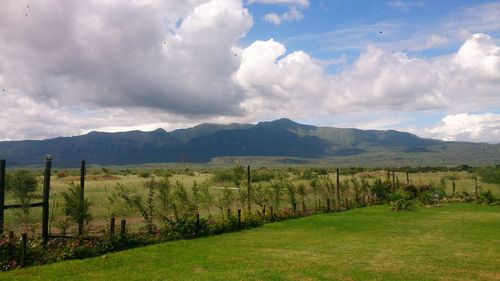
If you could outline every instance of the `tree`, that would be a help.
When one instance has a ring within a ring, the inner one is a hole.
[[[11,174],[7,175],[6,182],[6,187],[7,191],[11,192],[16,202],[22,206],[16,213],[21,220],[23,224],[25,233],[26,231],[27,233],[30,222],[31,214],[31,210],[28,204],[32,203],[33,199],[38,198],[34,194],[38,187],[38,183],[35,177],[31,172],[23,170],[18,170]]]
[[[302,207],[302,211],[305,216],[306,208],[305,201],[306,193],[306,189],[304,184],[299,184],[297,191],[301,198]]]
[[[294,210],[295,211],[297,210],[293,207],[296,207],[297,200],[296,199],[296,189],[295,187],[292,183],[288,182],[286,184],[286,188],[288,192],[289,202]]]
[[[243,167],[244,166],[238,165],[233,169],[233,177],[232,179],[235,186],[235,187],[239,189],[241,187],[241,183],[245,174],[245,171]]]
[[[159,214],[162,220],[162,221],[166,221],[168,219],[172,216],[175,203],[174,200],[172,193],[172,187],[168,178],[167,176],[166,178],[162,179],[158,182],[157,187],[158,194],[157,196],[159,201],[160,207],[160,214]]]
[[[313,193],[315,204],[316,209],[318,209],[318,201],[317,197],[319,185],[318,180],[319,179],[315,178],[311,180],[310,185],[313,192]]]
[[[218,201],[218,205],[222,218],[224,215],[224,210],[230,209],[234,198],[233,193],[231,189],[227,187],[224,187],[224,188],[221,195],[219,196]]]
[[[213,205],[214,201],[213,195],[210,192],[208,183],[204,182],[200,187],[200,194],[201,206],[205,208],[208,214],[208,218],[210,222],[211,219],[211,216],[210,207]]]
[[[282,200],[282,195],[284,186],[282,181],[275,181],[271,183],[271,189],[269,189],[269,201],[275,209],[276,210],[279,208]]]
[[[131,192],[128,188],[121,184],[117,183],[117,187],[115,192],[113,193],[112,197],[117,199],[121,201],[130,209],[139,211],[145,222],[148,233],[152,234],[156,228],[154,224],[154,209],[153,211],[154,203],[154,193],[155,181],[151,180],[144,185],[148,190],[148,198],[145,203],[143,197],[136,192]]]
[[[73,222],[82,226],[79,232],[83,233],[85,229],[83,228],[88,224],[92,217],[90,213],[90,204],[87,199],[81,200],[82,190],[78,184],[70,183],[67,191],[61,193],[64,201],[63,211],[66,216]]]
[[[260,183],[254,187],[254,200],[257,205],[262,209],[268,202],[267,192],[265,187]]]

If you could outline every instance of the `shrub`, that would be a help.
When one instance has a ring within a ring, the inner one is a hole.
[[[383,181],[379,177],[378,180],[377,178],[372,186],[372,194],[374,194],[378,200],[387,200],[390,193],[391,187],[391,183],[388,181],[381,182]]]
[[[161,232],[167,240],[188,239],[206,235],[209,233],[208,228],[208,223],[206,219],[200,217],[199,222],[195,216],[189,216],[185,215],[176,219],[167,219],[164,221],[164,225]]]
[[[396,211],[409,210],[413,207],[414,201],[410,198],[410,194],[408,192],[404,192],[404,191],[399,190],[394,193],[390,194],[389,198],[391,206],[392,206],[392,210]]]
[[[151,172],[149,171],[142,171],[138,173],[139,177],[145,178],[149,178],[151,176]]]
[[[70,183],[68,191],[62,192],[62,196],[64,201],[63,212],[70,220],[79,225],[79,233],[83,233],[84,229],[84,225],[88,224],[92,217],[90,213],[90,204],[87,198],[82,201],[81,202],[82,190],[79,185],[75,185],[74,182]]]
[[[496,201],[496,200],[491,191],[492,190],[490,190],[486,191],[480,192],[478,200],[478,203],[483,203],[490,204]]]
[[[479,176],[480,176],[482,181],[488,183],[490,183],[500,185],[500,167],[498,166],[496,167],[489,167],[483,168],[478,171]]]
[[[35,177],[30,171],[19,170],[11,174],[8,174],[6,180],[6,189],[13,194],[14,200],[22,206],[15,212],[22,222],[24,227],[24,231],[27,232],[31,221],[31,209],[29,205],[32,201],[38,197],[34,194],[38,187],[38,183]]]

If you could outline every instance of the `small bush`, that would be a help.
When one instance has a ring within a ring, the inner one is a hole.
[[[410,194],[407,192],[401,191],[399,190],[389,196],[390,203],[392,207],[392,210],[396,211],[409,210],[413,207],[414,202],[411,198]]]
[[[491,191],[492,190],[490,190],[486,191],[480,192],[478,200],[478,203],[483,203],[490,204],[496,201],[495,197],[494,196]]]
[[[208,223],[206,219],[200,218],[199,222],[195,216],[184,216],[176,219],[167,219],[164,221],[164,225],[161,231],[167,240],[188,239],[206,235],[209,233],[208,228]]]
[[[143,171],[139,172],[138,176],[144,178],[149,178],[151,176],[151,172],[149,171]]]

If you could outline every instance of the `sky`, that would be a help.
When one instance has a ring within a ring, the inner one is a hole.
[[[74,1],[52,0],[0,0],[0,140],[40,139],[78,135],[93,131],[153,130],[160,127],[169,131],[202,123],[251,123],[286,118],[302,123],[323,126],[409,131],[423,137],[451,140],[500,143],[500,1],[362,0],[90,0]]]

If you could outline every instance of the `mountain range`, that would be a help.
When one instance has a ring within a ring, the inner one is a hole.
[[[0,159],[7,159],[9,165],[19,166],[41,164],[45,154],[52,154],[58,167],[74,167],[79,165],[80,160],[85,160],[89,163],[100,165],[119,165],[168,162],[184,162],[205,163],[223,158],[248,157],[267,157],[285,163],[298,159],[306,159],[296,163],[334,163],[369,166],[378,165],[413,165],[422,164],[447,165],[470,164],[481,165],[500,164],[500,144],[494,144],[463,142],[448,142],[439,140],[422,138],[410,133],[391,130],[365,130],[346,128],[322,127],[300,124],[288,119],[281,119],[273,121],[250,124],[201,124],[191,128],[174,130],[170,132],[160,129],[148,132],[138,131],[121,132],[117,133],[93,132],[84,135],[69,137],[60,137],[44,140],[0,141]]]

